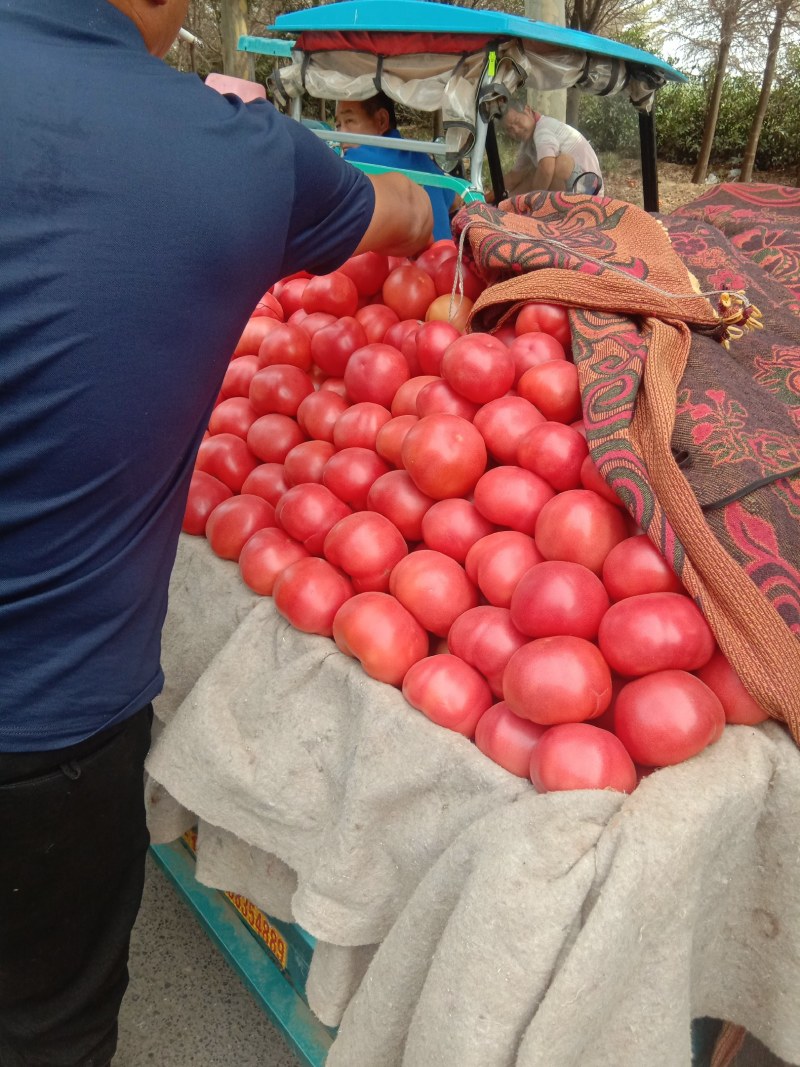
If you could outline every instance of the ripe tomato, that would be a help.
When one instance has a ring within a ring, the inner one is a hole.
[[[222,482],[235,493],[239,493],[247,476],[258,464],[258,460],[244,440],[234,434],[220,433],[202,441],[199,447],[195,465],[196,469],[212,475]]]
[[[352,584],[346,576],[326,560],[313,557],[299,559],[284,569],[274,582],[273,595],[277,610],[298,630],[330,637],[333,633],[334,618],[343,605],[353,596]]]
[[[481,515],[473,503],[461,498],[450,498],[433,503],[422,518],[421,531],[423,540],[428,548],[445,553],[460,563],[464,563],[470,548],[480,539],[495,531],[494,525]]]
[[[254,495],[260,496],[275,507],[281,496],[289,487],[285,479],[284,465],[280,463],[263,463],[254,468],[247,477],[241,487],[241,492]]]
[[[441,262],[434,272],[434,281],[437,295],[451,294],[455,290],[456,298],[459,292],[455,285],[457,269],[458,255],[454,254]],[[473,269],[469,263],[462,261],[462,282],[464,296],[475,302],[485,288],[484,283]]]
[[[369,489],[366,505],[368,510],[380,513],[392,522],[407,541],[411,542],[420,541],[422,534],[422,523],[425,515],[434,501],[418,489],[406,471],[402,470],[391,470],[377,478]]]
[[[370,488],[376,479],[390,470],[389,465],[372,449],[353,447],[335,452],[326,463],[322,473],[322,483],[357,512],[365,509]]]
[[[426,310],[425,317],[426,322],[441,321],[448,323],[461,333],[466,329],[468,320],[473,307],[473,301],[465,296],[453,296],[448,293],[435,298]]]
[[[390,577],[393,569],[409,552],[403,536],[389,519],[375,512],[360,512],[345,517],[335,524],[328,533],[323,544],[323,553],[330,563],[344,571],[352,579],[355,592],[371,591],[388,592]]]
[[[533,638],[567,635],[593,640],[596,636],[603,616],[609,607],[609,598],[602,582],[593,572],[578,564],[569,562],[545,561],[533,567],[522,576],[512,596],[510,607],[512,621],[520,631]]]
[[[411,414],[394,416],[379,429],[376,439],[375,450],[394,467],[402,469],[402,459],[401,455],[402,443],[408,430],[419,421],[418,416]]]
[[[342,317],[321,328],[314,333],[311,339],[311,353],[314,364],[329,376],[342,377],[353,353],[367,344],[366,334],[360,322],[354,317]]]
[[[468,610],[455,620],[448,634],[447,641],[449,651],[469,663],[483,674],[495,696],[503,697],[503,677],[507,664],[515,652],[528,643],[529,639],[518,631],[511,621],[510,612],[506,609],[485,604]]]
[[[358,306],[358,289],[351,278],[341,272],[335,271],[329,274],[312,277],[304,288],[302,296],[302,307],[307,313],[324,312],[339,317],[354,316]]]
[[[543,415],[527,400],[518,396],[505,396],[489,402],[479,408],[473,419],[474,424],[481,433],[491,456],[502,464],[516,464],[528,467],[518,459],[518,448],[528,432],[545,421]]]
[[[591,491],[575,489],[559,493],[544,505],[537,521],[535,533],[536,543],[545,559],[578,562],[600,575],[606,557],[613,547],[629,535],[624,515],[607,501]]]
[[[282,323],[285,317],[282,306],[272,293],[268,291],[263,295],[253,311],[250,317],[257,317],[262,316],[271,317]]]
[[[595,492],[614,505],[621,508],[623,503],[617,494],[605,480],[592,459],[591,455],[587,455],[583,461],[580,471],[581,483],[585,489]]]
[[[252,453],[263,462],[275,462],[282,463],[290,450],[306,439],[302,430],[296,421],[288,415],[274,413],[260,416],[250,427],[247,437],[247,445]]]
[[[253,376],[259,368],[259,361],[256,355],[248,355],[232,359],[225,373],[220,391],[220,397],[224,399],[230,397],[249,397],[249,386]]]
[[[492,695],[488,685],[482,675],[467,663],[453,655],[434,655],[418,661],[409,668],[403,680],[402,690],[406,700],[436,724],[471,738],[480,718],[492,702]]]
[[[418,375],[404,381],[398,388],[391,402],[390,409],[393,416],[410,415],[417,416],[417,398],[420,391],[427,385],[441,379],[434,375]]]
[[[320,331],[337,323],[337,316],[326,312],[316,312],[310,313],[303,311],[299,311],[289,320],[291,324],[300,326],[308,335],[311,340]]]
[[[475,730],[475,743],[480,751],[509,772],[523,778],[528,778],[532,751],[547,728],[521,718],[513,713],[505,702],[501,701],[488,708],[481,717]]]
[[[523,646],[509,660],[503,678],[503,697],[513,712],[541,725],[547,726],[567,722],[583,722],[599,716],[609,705],[612,693],[611,673],[598,647],[583,638],[568,636],[555,636],[535,640]]]
[[[444,352],[441,362],[441,375],[458,393],[474,403],[480,404],[499,398],[508,392],[514,381],[515,372],[513,358],[504,344],[489,334],[474,333],[455,339]]]
[[[447,555],[430,550],[423,549],[412,552],[399,561],[392,572],[388,589],[396,599],[405,606],[425,629],[440,637],[446,636],[457,616],[478,605],[478,592],[460,564]]]
[[[428,321],[419,327],[416,337],[416,354],[423,374],[440,376],[441,359],[447,347],[460,336],[459,329],[445,321]]]
[[[284,312],[284,316],[287,321],[295,313],[302,308],[302,296],[311,276],[305,276],[286,279],[276,284],[275,294]]]
[[[581,466],[588,453],[588,447],[585,438],[572,427],[555,422],[543,422],[531,429],[519,443],[517,461],[519,465],[543,478],[558,492],[581,487]]]
[[[684,591],[682,583],[647,535],[643,534],[627,538],[612,548],[603,564],[602,579],[611,599],[615,601],[642,594],[664,592],[679,593]]]
[[[257,372],[251,381],[249,398],[254,411],[259,415],[278,414],[295,418],[300,402],[314,392],[314,385],[309,375],[298,367],[290,364],[273,364],[264,367]]]
[[[379,292],[389,272],[389,262],[387,256],[371,251],[350,257],[339,269],[340,273],[345,274],[353,281],[359,294],[363,296],[370,296]]]
[[[476,583],[487,600],[493,605],[508,608],[517,585],[524,574],[533,566],[542,561],[542,556],[532,538],[522,532],[506,530],[490,534],[475,543],[468,553],[465,562],[468,575]]]
[[[498,526],[506,527],[526,534],[533,535],[538,517],[546,502],[554,496],[554,491],[544,479],[520,467],[504,465],[490,469],[480,477],[474,489],[474,502],[477,509],[491,522]]]
[[[261,344],[266,336],[281,325],[276,319],[266,316],[260,316],[249,319],[233,353],[234,358],[246,355],[258,355]]]
[[[333,444],[327,441],[315,440],[309,440],[296,445],[286,455],[283,466],[286,487],[309,482],[321,483],[323,471],[326,463],[336,451]]]
[[[705,665],[696,672],[698,676],[717,696],[723,707],[726,721],[733,724],[754,725],[769,719],[768,713],[753,699],[730,663],[721,651],[717,650]]]
[[[383,342],[390,345],[403,352],[406,340],[415,335],[420,328],[420,322],[415,318],[409,318],[407,319],[399,319],[396,324],[391,325],[386,332]],[[419,373],[415,369],[412,374]]]
[[[408,431],[402,446],[402,463],[420,490],[434,499],[464,496],[472,490],[486,467],[487,459],[486,447],[480,434],[470,422],[457,416],[444,413],[425,416]]]
[[[615,712],[615,731],[634,761],[640,765],[660,767],[679,763],[700,752],[718,737],[720,721],[724,722],[724,711],[718,698],[706,684],[693,675],[681,670],[667,670],[648,675],[624,685],[617,698]]]
[[[365,592],[355,596],[342,605],[333,622],[333,636],[337,645],[345,654],[358,659],[366,673],[377,680],[399,687],[409,668],[416,662],[427,656],[429,646],[427,634],[409,612],[392,595],[376,592]]]
[[[382,287],[382,297],[385,304],[397,313],[400,319],[423,319],[428,307],[437,295],[434,281],[426,271],[412,264],[408,264],[391,271]]]
[[[206,536],[214,553],[224,559],[237,560],[244,545],[257,530],[275,526],[275,513],[272,506],[260,497],[246,494],[234,496],[222,501],[209,515],[206,525]]]
[[[549,334],[535,332],[524,334],[514,340],[509,346],[509,351],[514,360],[515,370],[514,384],[516,385],[523,374],[532,367],[554,360],[566,358],[563,348],[558,341]]]
[[[515,323],[515,329],[517,336],[532,332],[543,332],[549,334],[558,340],[566,351],[571,351],[571,333],[567,308],[561,305],[556,305],[539,302],[529,302],[520,310]]]
[[[416,413],[421,417],[428,415],[439,414],[455,415],[471,422],[481,406],[468,400],[455,391],[444,379],[438,378],[424,386],[417,395]]]
[[[370,402],[361,402],[351,406],[340,415],[333,428],[333,442],[337,449],[352,447],[361,447],[374,450],[378,433],[383,425],[392,419],[390,411],[381,405]]]
[[[530,764],[530,779],[539,793],[583,789],[611,789],[630,794],[637,785],[637,771],[624,746],[613,734],[586,723],[569,723],[554,726],[547,730],[532,750]]]
[[[457,246],[451,238],[445,238],[435,241],[415,258],[415,265],[424,270],[432,276],[441,263],[457,255]]]
[[[391,309],[381,304],[371,304],[357,310],[355,317],[364,330],[366,337],[366,343],[379,343],[384,341],[386,333],[390,327],[398,323],[399,319],[396,313]]]
[[[264,596],[272,596],[276,579],[286,568],[299,559],[309,557],[306,549],[282,530],[275,527],[267,527],[255,532],[244,545],[239,556],[239,567],[242,578],[246,585],[255,592]]]
[[[271,331],[262,341],[258,351],[258,362],[261,367],[277,364],[290,364],[304,371],[309,371],[311,364],[311,340],[308,332],[298,325],[283,322],[279,327]]]
[[[582,410],[577,368],[571,362],[556,359],[536,365],[523,373],[516,384],[518,394],[526,398],[540,410],[547,420],[562,423],[570,423],[581,415]]]
[[[199,536],[204,534],[208,517],[218,504],[232,496],[232,490],[217,478],[202,470],[195,470],[192,474],[181,529],[188,534]]]
[[[651,593],[626,598],[612,605],[600,623],[598,641],[603,654],[611,667],[623,676],[634,677],[671,669],[689,671],[700,669],[709,661],[715,650],[715,639],[704,617],[689,597],[674,593]]]
[[[351,509],[323,485],[315,483],[304,483],[288,489],[279,499],[275,508],[275,514],[278,524],[292,537],[298,541],[313,555],[321,555],[326,535],[335,523],[351,513]]]
[[[335,423],[341,414],[348,409],[349,404],[346,399],[334,391],[321,389],[303,399],[298,408],[296,416],[298,424],[306,435],[313,439],[332,442]]]
[[[344,381],[347,393],[353,403],[366,402],[377,403],[389,409],[398,390],[410,377],[408,364],[404,356],[395,348],[384,343],[364,345],[353,353],[347,363],[344,373]]]
[[[220,433],[231,433],[245,440],[250,426],[258,414],[246,397],[236,396],[222,400],[215,408],[211,415],[208,426],[209,432],[213,435]]]

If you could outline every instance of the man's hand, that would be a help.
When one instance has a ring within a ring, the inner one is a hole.
[[[432,241],[433,219],[431,201],[424,189],[400,173],[367,175],[375,190],[375,206],[370,224],[353,255],[368,251],[375,251],[390,255],[405,256],[415,254],[428,246]]]

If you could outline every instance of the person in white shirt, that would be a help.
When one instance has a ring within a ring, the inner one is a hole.
[[[603,194],[603,184],[599,161],[589,142],[578,131],[554,118],[536,112],[530,106],[510,100],[501,125],[513,140],[519,142],[520,148],[514,166],[506,175],[506,187],[510,196],[534,190],[585,192],[596,195]]]

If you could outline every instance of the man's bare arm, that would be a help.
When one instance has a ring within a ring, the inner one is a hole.
[[[400,173],[367,175],[375,190],[375,206],[370,224],[354,254],[370,251],[399,256],[412,255],[426,248],[432,241],[433,215],[430,199],[424,189]]]

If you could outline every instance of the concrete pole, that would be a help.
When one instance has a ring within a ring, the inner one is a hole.
[[[524,0],[524,16],[535,21],[540,21],[563,27],[565,23],[565,11],[564,0]],[[542,113],[563,121],[566,117],[567,93],[565,89],[545,92],[528,91],[528,102],[531,107]]]
[[[247,35],[249,31],[248,16],[248,0],[221,0],[220,8],[221,14],[221,28],[223,63],[223,73],[230,76],[254,80],[254,60],[252,54],[237,51],[238,40],[241,35]]]

